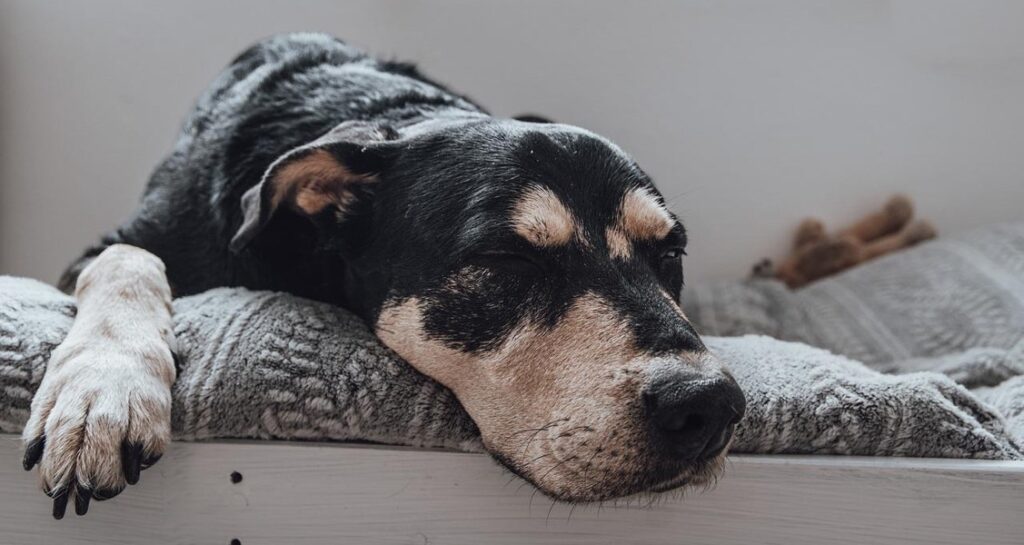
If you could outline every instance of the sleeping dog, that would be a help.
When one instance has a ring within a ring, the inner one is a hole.
[[[499,462],[555,499],[592,501],[703,483],[716,475],[746,401],[732,377],[706,349],[679,306],[686,233],[648,177],[615,143],[570,125],[492,117],[474,103],[423,76],[412,65],[377,60],[331,37],[311,33],[271,37],[239,55],[198,101],[173,150],[152,175],[136,215],[79,258],[62,277],[61,288],[75,293],[79,310],[69,336],[53,353],[24,431],[26,470],[39,465],[44,490],[54,498],[54,516],[61,518],[71,497],[80,515],[91,502],[115,496],[161,456],[170,439],[170,388],[176,375],[170,299],[224,285],[282,291],[339,305],[362,316],[384,343],[420,371],[450,388],[479,427],[485,447]]]

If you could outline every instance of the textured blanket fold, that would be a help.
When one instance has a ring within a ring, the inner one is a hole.
[[[282,294],[232,289],[218,289],[175,301],[175,327],[181,363],[174,389],[173,428],[177,438],[189,440],[232,437],[295,439],[352,440],[480,450],[476,428],[449,391],[420,374],[381,345],[361,321],[342,309]],[[947,376],[935,373],[916,373],[899,376],[883,375],[849,359],[800,344],[753,336],[706,339],[709,347],[727,362],[748,397],[748,415],[738,429],[733,451],[767,453],[817,453],[1022,459],[1017,439],[1007,433],[1001,416]],[[31,395],[41,379],[49,352],[59,343],[70,326],[74,310],[73,300],[47,285],[27,279],[0,277],[0,431],[17,433],[27,417]]]
[[[816,346],[852,358],[884,373],[939,372],[974,390],[974,395],[1003,415],[1014,437],[1024,437],[1024,357],[1024,222],[995,225],[930,242],[880,259],[792,292],[776,281],[725,282],[701,286],[686,293],[684,304],[689,317],[703,334],[727,336],[760,334]]]

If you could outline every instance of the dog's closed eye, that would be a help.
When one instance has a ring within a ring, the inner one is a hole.
[[[469,259],[475,265],[507,273],[522,275],[539,275],[544,273],[543,264],[535,257],[522,253],[507,251],[489,251],[476,254]]]
[[[663,251],[661,257],[664,260],[675,260],[680,258],[686,254],[685,249],[678,247],[673,247]]]

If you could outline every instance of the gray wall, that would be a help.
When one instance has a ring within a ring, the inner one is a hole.
[[[0,272],[53,280],[79,249],[130,214],[149,171],[170,147],[180,121],[195,96],[233,54],[261,36],[285,30],[326,30],[382,54],[417,60],[433,75],[472,95],[499,114],[539,112],[604,133],[632,152],[654,177],[693,233],[687,274],[693,279],[742,276],[759,256],[781,253],[794,222],[812,212],[839,224],[866,212],[895,190],[909,192],[944,232],[1024,215],[1024,1],[897,0],[628,2],[624,1],[363,1],[221,2],[182,0],[176,2],[3,0],[0,13]]]

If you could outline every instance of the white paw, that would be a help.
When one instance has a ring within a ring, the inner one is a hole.
[[[101,338],[88,342],[64,343],[55,350],[45,376],[33,400],[31,414],[22,435],[26,446],[24,466],[27,471],[38,463],[44,491],[54,499],[54,518],[62,518],[69,498],[74,498],[76,513],[82,515],[87,511],[90,499],[108,499],[120,493],[125,487],[138,481],[140,471],[158,460],[170,441],[170,385],[174,377],[174,367],[170,350],[165,342],[143,341],[126,345]]]

